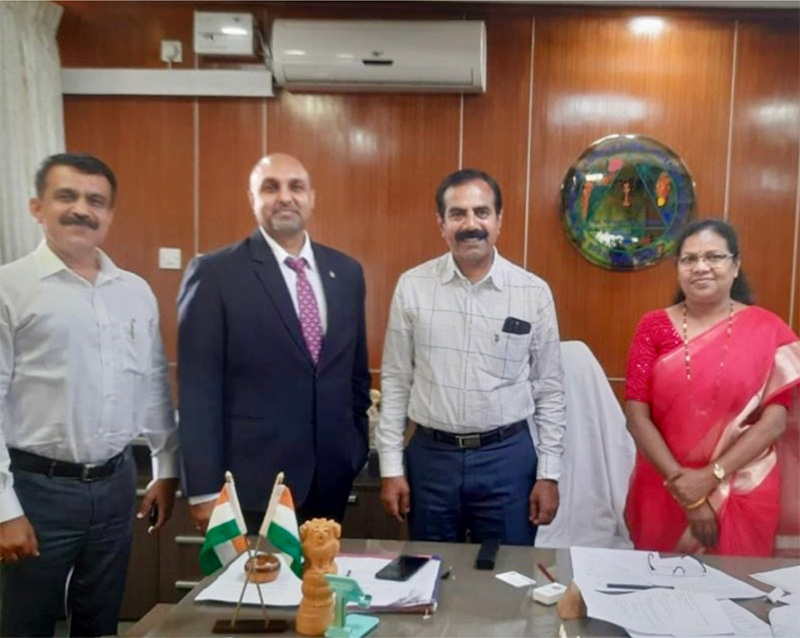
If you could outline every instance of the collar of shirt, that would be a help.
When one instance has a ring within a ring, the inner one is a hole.
[[[489,284],[493,286],[498,290],[502,291],[504,278],[502,274],[502,258],[495,247],[493,255],[493,260],[492,265],[484,278],[474,284],[465,277],[458,267],[451,252],[447,254],[443,262],[440,281],[443,285],[449,283],[458,278],[470,286],[479,286],[485,284]]]
[[[49,246],[45,240],[42,240],[34,252],[34,256],[38,279],[43,280],[61,271],[67,271],[84,281],[84,279],[72,271],[54,251]],[[98,277],[94,285],[96,286],[100,285],[106,281],[116,279],[120,277],[120,272],[118,268],[108,256],[103,251],[98,248],[100,267],[98,273]]]
[[[285,264],[285,259],[292,256],[279,244],[259,225],[259,230],[270,248],[279,264],[288,268]],[[304,241],[302,249],[297,257],[305,259],[309,268],[313,271],[317,270],[314,254],[308,233],[304,232]]]

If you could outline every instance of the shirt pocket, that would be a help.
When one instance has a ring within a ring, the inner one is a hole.
[[[149,368],[150,336],[150,327],[147,320],[142,318],[128,317],[115,319],[114,331],[117,359],[119,363],[119,369],[124,373],[139,375],[144,375]]]
[[[531,334],[510,334],[499,329],[495,331],[489,330],[478,333],[476,347],[480,367],[490,375],[499,379],[508,380],[517,379],[523,370],[529,357]]]

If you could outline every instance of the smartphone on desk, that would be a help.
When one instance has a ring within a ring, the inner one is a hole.
[[[431,559],[425,556],[404,555],[400,555],[375,573],[375,578],[384,580],[401,581],[405,581],[409,579]]]

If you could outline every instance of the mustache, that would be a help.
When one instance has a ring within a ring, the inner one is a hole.
[[[67,226],[71,225],[82,226],[95,230],[99,229],[99,222],[95,219],[89,216],[73,214],[65,214],[59,218],[59,223],[62,225]]]
[[[478,239],[482,240],[488,238],[488,232],[484,229],[475,229],[471,230],[458,231],[455,235],[455,239],[458,241],[464,241],[472,239]]]

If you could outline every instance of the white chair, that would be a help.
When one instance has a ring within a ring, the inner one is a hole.
[[[607,379],[606,374],[589,348],[582,341],[561,342],[561,351],[566,399],[566,426],[562,475],[559,482],[560,504],[558,513],[551,525],[539,526],[535,546],[552,548],[578,546],[617,548],[632,548],[623,514],[629,479],[634,463],[635,445],[625,426],[625,417]]]

